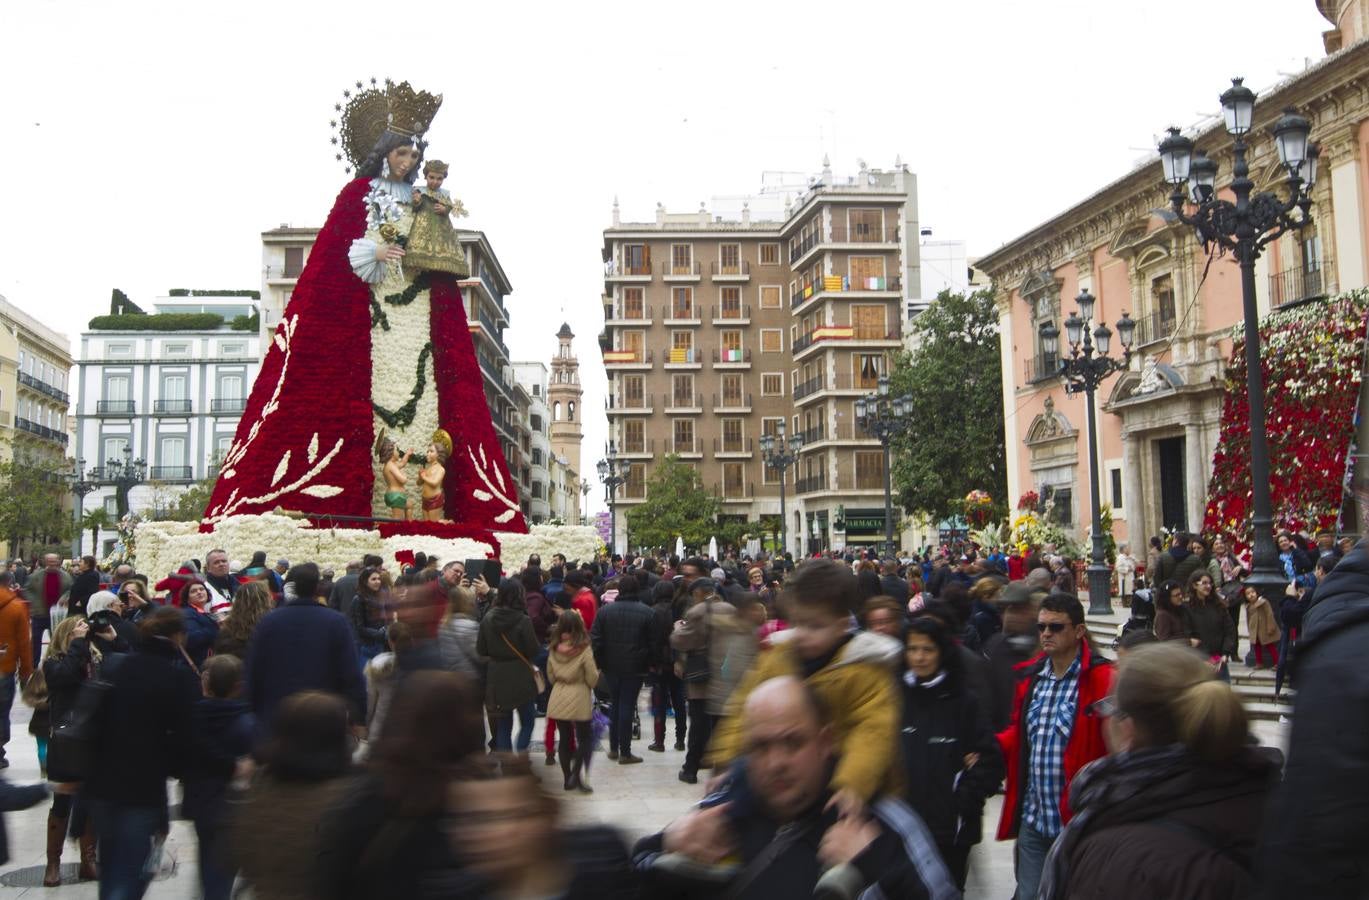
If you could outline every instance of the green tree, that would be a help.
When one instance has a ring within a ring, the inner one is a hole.
[[[710,537],[717,535],[720,500],[704,488],[697,470],[672,454],[665,457],[647,479],[645,502],[632,506],[626,514],[629,540],[632,546],[659,547],[673,547],[677,536],[683,537],[684,543],[692,547],[706,545]]]
[[[908,394],[912,400],[912,429],[892,445],[892,477],[898,501],[906,510],[938,521],[962,513],[964,497],[974,489],[986,490],[993,499],[992,517],[1003,517],[1008,511],[998,317],[991,290],[982,290],[967,295],[944,290],[911,324],[916,348],[898,360],[891,375],[891,394]]]
[[[113,519],[103,507],[98,507],[85,512],[82,516],[79,524],[82,531],[90,531],[91,536],[90,553],[96,555],[99,545],[98,538],[100,530],[111,528],[115,525]]]
[[[0,461],[0,534],[8,540],[11,555],[18,556],[25,549],[28,555],[36,551],[52,549],[64,553],[63,542],[71,535],[72,523],[69,511],[62,506],[67,492],[65,477],[68,468],[65,460],[23,456],[21,449],[15,448],[15,458]]]
[[[217,481],[218,471],[216,466],[211,465],[212,474],[196,482],[176,497],[175,502],[162,511],[162,518],[174,521],[199,521],[203,515]]]

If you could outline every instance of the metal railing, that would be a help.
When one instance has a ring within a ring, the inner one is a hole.
[[[241,413],[245,411],[246,398],[217,398],[210,400],[210,409],[211,413]]]
[[[1058,377],[1060,360],[1057,354],[1050,355],[1040,355],[1024,360],[1024,377],[1028,385]]]
[[[70,399],[67,393],[26,373],[19,372],[17,377],[19,383],[32,388],[45,395],[64,403],[68,403]]]
[[[796,385],[793,390],[793,398],[795,401],[800,400],[815,393],[823,388],[824,384],[824,377],[820,375],[809,379]]]
[[[1329,291],[1330,271],[1333,262],[1329,260],[1315,260],[1309,265],[1294,267],[1270,276],[1270,291],[1271,305],[1276,308],[1326,296]]]
[[[743,410],[750,409],[752,405],[752,396],[749,392],[744,394],[714,394],[712,398],[714,411],[719,413],[731,410]]]
[[[812,475],[797,479],[795,486],[795,492],[800,494],[813,492],[826,489],[828,479],[825,471]]]
[[[750,261],[742,260],[734,264],[724,264],[720,261],[711,262],[711,277],[715,279],[720,278],[745,278],[750,276]]]
[[[1140,317],[1137,322],[1134,340],[1134,345],[1138,347],[1164,339],[1174,334],[1177,326],[1177,318],[1174,314],[1167,312],[1156,312]]]
[[[804,446],[818,442],[826,439],[826,428],[825,423],[819,423],[817,426],[798,432]]]
[[[605,401],[605,409],[611,411],[620,411],[627,410],[649,412],[653,409],[649,396],[624,397],[610,394]]]
[[[57,442],[65,446],[69,440],[69,434],[43,425],[26,418],[15,416],[15,427],[19,430],[50,440]]]
[[[754,452],[753,438],[740,438],[731,440],[719,437],[713,440],[713,453],[718,454],[750,454]]]
[[[822,243],[821,234],[820,230],[791,244],[789,255],[789,260],[791,265],[815,247]]]
[[[863,284],[848,275],[840,276],[842,280],[840,287],[829,290],[824,281],[816,282],[798,288],[790,293],[790,308],[797,307],[820,294],[835,294],[861,291],[866,292],[897,292],[902,290],[902,276],[897,276],[876,278],[873,283],[867,282]]]
[[[754,483],[748,482],[740,483],[713,484],[713,492],[716,497],[725,500],[748,500],[755,497]]]
[[[191,401],[187,399],[164,399],[153,401],[153,414],[179,414],[183,415],[191,413]]]
[[[712,351],[712,363],[717,364],[751,364],[751,351],[748,347],[731,350],[721,350],[715,347]]]
[[[701,263],[697,261],[682,265],[667,261],[660,264],[660,274],[665,278],[694,278],[701,277],[702,271]]]
[[[656,442],[655,439],[642,438],[636,441],[622,441],[616,449],[620,455],[654,455]]]
[[[615,262],[608,266],[605,273],[607,277],[649,277],[653,273],[650,261],[634,265]]]
[[[749,304],[725,304],[723,305],[710,307],[710,316],[715,322],[722,321],[742,321],[751,319],[751,308]]]
[[[690,395],[667,392],[662,394],[662,402],[667,412],[678,412],[686,410],[703,410],[703,395],[697,393]]]
[[[701,319],[701,310],[698,304],[680,304],[672,302],[665,314],[666,322],[688,322],[699,323]]]
[[[881,325],[858,323],[853,325],[853,340],[882,341],[897,341],[901,339],[901,332],[897,325],[891,328]]]
[[[619,487],[619,495],[620,499],[638,500],[646,498],[646,486],[645,481],[628,481]]]
[[[701,455],[703,452],[697,437],[691,441],[684,441],[672,440],[670,443],[671,452],[680,455]]]
[[[99,400],[96,404],[96,414],[101,415],[134,415],[136,408],[136,402],[131,400]]]
[[[192,466],[154,466],[149,469],[149,479],[155,481],[189,481],[193,480]]]
[[[606,366],[613,365],[650,364],[654,363],[654,351],[650,349],[640,349],[634,350],[621,348],[604,352],[610,353],[621,354],[632,353],[632,359],[626,359],[604,360]]]
[[[663,364],[668,365],[698,365],[702,363],[702,351],[695,348],[673,348],[663,352]]]
[[[642,305],[635,309],[630,309],[620,303],[616,306],[606,305],[606,319],[612,321],[624,321],[650,323],[653,319],[653,308],[649,305]]]
[[[897,243],[900,239],[901,229],[897,226],[880,228],[879,226],[866,226],[858,225],[852,229],[844,224],[833,224],[831,231],[831,243]]]

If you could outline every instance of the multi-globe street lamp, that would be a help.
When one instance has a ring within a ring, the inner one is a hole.
[[[610,530],[609,553],[611,559],[616,550],[616,494],[619,487],[625,483],[631,470],[632,462],[621,460],[617,457],[616,447],[611,441],[607,448],[606,456],[597,463],[596,468],[601,481],[605,487],[606,502],[610,513]]]
[[[786,487],[785,483],[788,468],[796,462],[804,441],[803,435],[797,434],[789,437],[787,441],[785,436],[786,428],[785,421],[781,419],[775,423],[775,432],[762,435],[760,442],[763,464],[775,470],[779,477],[781,532],[781,543],[780,558],[788,550],[787,536]]]
[[[1251,444],[1252,534],[1252,573],[1245,583],[1254,586],[1261,595],[1271,599],[1281,595],[1287,583],[1274,541],[1269,456],[1254,266],[1263,248],[1289,231],[1299,232],[1311,223],[1311,191],[1315,183],[1320,149],[1309,140],[1310,122],[1292,109],[1286,109],[1272,129],[1278,158],[1286,173],[1286,200],[1273,192],[1253,193],[1255,185],[1249,174],[1247,136],[1252,129],[1256,95],[1237,78],[1220,97],[1226,129],[1233,139],[1232,201],[1219,196],[1216,185],[1218,166],[1174,127],[1158,147],[1165,179],[1172,188],[1170,203],[1179,220],[1193,228],[1209,253],[1215,247],[1232,252],[1240,266],[1243,305],[1244,349]]]
[[[890,381],[888,375],[881,375],[878,380],[876,392],[855,400],[855,413],[856,423],[869,434],[880,442],[883,450],[883,476],[885,528],[885,557],[895,556],[895,545],[893,533],[890,444],[892,439],[910,431],[912,399],[906,394],[896,398],[890,397]]]
[[[146,472],[146,464],[144,459],[133,459],[131,448],[125,444],[122,451],[123,461],[117,459],[107,460],[102,471],[103,480],[115,485],[117,517],[121,520],[129,511],[129,496],[131,489],[145,480]]]
[[[88,477],[85,458],[76,459],[73,471],[68,476],[70,489],[77,499],[76,516],[76,529],[74,559],[80,559],[84,530],[82,526],[84,498],[96,489],[97,485],[94,479]],[[93,546],[92,553],[96,552]]]
[[[1116,324],[1122,355],[1119,359],[1109,356],[1112,331],[1101,320],[1090,334],[1089,325],[1093,318],[1095,299],[1088,290],[1083,290],[1076,299],[1079,308],[1064,321],[1067,340],[1070,346],[1070,356],[1060,358],[1057,373],[1064,381],[1066,393],[1084,392],[1086,396],[1091,496],[1091,558],[1087,571],[1090,614],[1105,615],[1111,612],[1110,593],[1111,574],[1106,558],[1105,540],[1102,530],[1095,391],[1108,376],[1127,367],[1130,361],[1136,323],[1124,312]],[[1039,331],[1044,353],[1048,356],[1056,355],[1060,331],[1051,323],[1042,323]]]

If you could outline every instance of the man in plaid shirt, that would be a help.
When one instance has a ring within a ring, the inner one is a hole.
[[[1106,754],[1101,718],[1093,711],[1093,704],[1111,694],[1114,672],[1111,663],[1095,654],[1087,638],[1083,608],[1075,596],[1057,595],[1043,600],[1037,623],[1043,653],[1016,667],[1019,679],[1011,725],[997,736],[1006,758],[1007,779],[998,839],[1016,838],[1017,900],[1035,900],[1046,854],[1070,817],[1067,803],[1069,782],[1082,766]]]

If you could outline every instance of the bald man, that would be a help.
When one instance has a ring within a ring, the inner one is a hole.
[[[733,766],[721,788],[659,834],[641,840],[634,851],[634,860],[650,896],[667,900],[702,900],[723,894],[744,900],[784,897],[805,897],[854,898],[873,887],[889,898],[955,898],[960,896],[923,823],[900,799],[882,798],[870,808],[842,817],[831,800],[830,779],[837,757],[827,714],[810,688],[797,678],[786,676],[763,682],[747,698],[742,719],[744,753]]]

